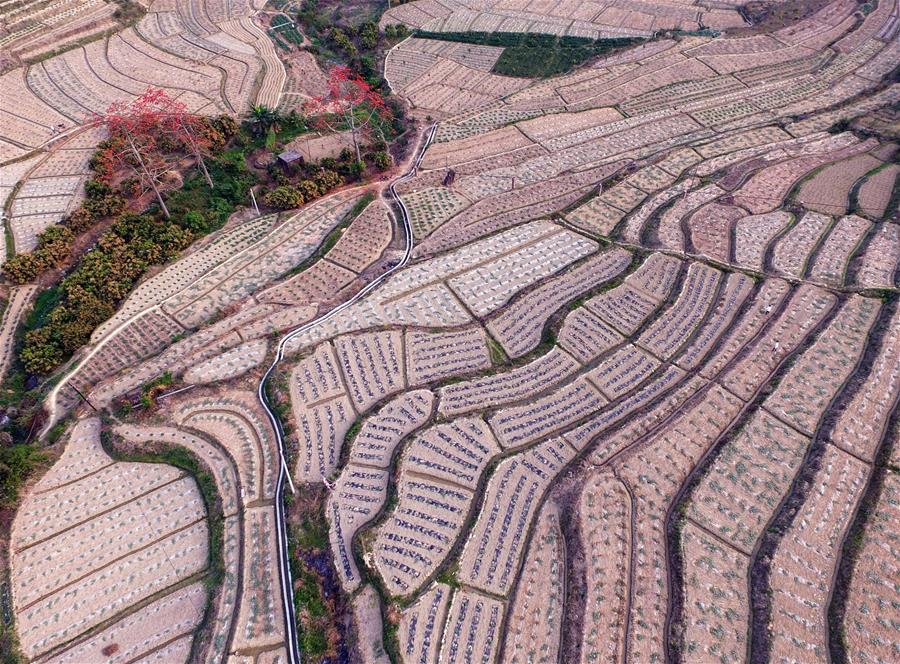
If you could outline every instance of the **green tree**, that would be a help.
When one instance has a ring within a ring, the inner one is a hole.
[[[373,22],[369,21],[364,23],[360,26],[359,33],[360,42],[363,47],[370,50],[375,48],[377,44],[378,34],[377,25]]]
[[[249,119],[249,125],[251,133],[257,137],[266,136],[270,129],[277,132],[280,127],[281,117],[277,110],[268,107],[264,105],[256,105],[252,107]]]
[[[385,151],[377,151],[372,156],[372,161],[378,170],[383,171],[389,169],[392,163],[392,160],[389,154]]]
[[[24,345],[20,355],[27,372],[40,374],[47,373],[57,366],[63,360],[64,354],[59,342],[53,338],[52,331],[49,327],[43,327],[26,333]]]
[[[303,195],[296,187],[290,186],[280,186],[264,194],[264,203],[270,207],[281,210],[293,208],[301,206],[305,201]]]

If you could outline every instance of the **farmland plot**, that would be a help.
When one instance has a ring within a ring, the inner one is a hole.
[[[426,478],[420,479],[401,474],[397,484],[398,505],[389,517],[384,527],[378,530],[374,564],[392,595],[402,595],[421,587],[447,554],[461,530],[473,496],[471,491]]]
[[[770,243],[790,222],[792,218],[789,213],[779,211],[765,214],[746,216],[737,221],[734,228],[734,264],[759,271],[763,271],[765,253]]]
[[[881,161],[868,154],[862,154],[826,167],[803,184],[798,191],[797,200],[808,209],[828,215],[837,216],[846,214],[850,188],[854,183],[870,171],[881,165]]]
[[[681,267],[681,262],[674,258],[660,254],[653,254],[633,273],[628,276],[623,284],[590,299],[584,304],[589,310],[624,334],[633,334],[641,325],[658,307],[674,286],[676,278]]]
[[[872,218],[878,219],[884,216],[887,211],[887,206],[890,200],[892,192],[897,185],[897,178],[900,173],[900,165],[892,164],[869,176],[859,189],[858,198],[859,207],[863,213]]]
[[[575,373],[581,366],[569,354],[558,348],[553,348],[547,353],[520,367],[490,376],[481,377],[445,386],[440,391],[439,412],[444,415],[451,416],[475,410],[481,410],[535,396],[548,387],[558,383]]]
[[[539,513],[525,558],[525,565],[518,579],[514,597],[510,604],[503,650],[504,661],[520,663],[531,661],[558,661],[560,651],[563,599],[565,592],[565,545],[559,522],[559,508],[548,500]]]
[[[434,402],[434,395],[425,389],[405,392],[391,400],[376,413],[365,420],[356,436],[353,440],[349,457],[351,463],[355,463],[383,468],[388,468],[397,445],[403,438],[416,429],[424,425],[430,418]]]
[[[723,263],[730,262],[731,252],[731,237],[734,224],[745,216],[743,210],[737,207],[712,203],[698,209],[688,220],[687,224],[690,231],[690,242],[698,253]]]
[[[405,337],[407,363],[407,373],[410,385],[418,385],[453,376],[457,376],[490,368],[491,364],[490,356],[484,331],[479,327],[463,328],[459,331],[431,332],[420,330],[409,330]]]
[[[744,662],[749,620],[745,575],[748,564],[746,555],[723,544],[714,537],[692,522],[686,522],[681,532],[681,551],[684,567],[683,591],[684,595],[684,651],[690,657],[715,659],[722,662]]]
[[[516,178],[516,182],[521,184],[515,189],[496,194],[482,199],[445,222],[414,250],[415,257],[425,257],[455,248],[482,237],[556,212],[574,203],[591,191],[597,182],[617,171],[620,165],[614,163],[552,178],[534,176],[526,178],[512,168],[493,170],[491,175]]]
[[[405,594],[420,587],[443,559],[460,534],[482,472],[490,459],[499,452],[499,447],[486,423],[477,418],[463,418],[429,428],[417,435],[401,455],[396,507],[389,514],[386,521],[377,529],[375,543],[375,565],[392,594]]]
[[[229,305],[241,300],[309,257],[326,236],[340,221],[358,199],[358,193],[340,193],[315,202],[276,227],[258,242],[231,257],[228,261],[215,267],[164,302],[161,308],[186,328],[196,327]]]
[[[608,401],[586,377],[580,377],[525,405],[503,408],[489,420],[492,428],[501,444],[506,449],[522,446],[575,424],[579,421],[586,418]]]
[[[661,372],[656,380],[648,382],[645,386],[562,435],[580,451],[600,437],[600,443],[590,456],[595,462],[602,463],[651,430],[663,420],[671,416],[677,407],[702,388],[704,381],[698,378],[682,381],[686,374],[680,369],[671,366]],[[641,418],[632,418],[614,430],[612,426],[644,408]],[[597,436],[610,430],[610,436]]]
[[[579,507],[579,525],[585,552],[585,577],[584,624],[580,645],[580,662],[590,662],[599,659],[607,661],[622,661],[624,654],[624,646],[628,588],[628,570],[631,558],[631,501],[626,487],[610,473],[595,473],[590,475],[581,495]]]
[[[721,378],[723,385],[742,399],[749,400],[759,386],[761,379],[770,374],[802,341],[828,313],[835,306],[836,298],[832,295],[815,287],[804,285],[795,290],[782,314],[764,331]]]
[[[487,328],[501,344],[509,357],[518,357],[538,346],[546,322],[554,311],[567,301],[596,286],[617,276],[630,264],[631,256],[627,251],[618,248],[591,257],[574,268],[549,280],[512,304],[501,313],[488,321]]]
[[[889,288],[896,287],[898,270],[900,270],[900,224],[883,223],[878,225],[860,259],[860,264],[855,280],[857,286],[869,288]]]
[[[587,364],[614,346],[619,344],[625,338],[589,311],[586,307],[581,306],[566,316],[558,336],[558,342],[561,348],[565,350],[583,364]]]
[[[421,239],[427,236],[444,222],[456,215],[471,204],[468,199],[449,189],[430,187],[406,194],[402,197],[409,210],[410,219],[416,239]]]
[[[660,365],[659,360],[632,344],[627,344],[599,364],[596,368],[587,374],[588,379],[609,399],[615,399],[631,391],[646,380]]]
[[[764,410],[758,410],[734,439],[726,444],[690,497],[687,512],[690,519],[748,556],[760,534],[789,486],[806,450],[809,439],[785,425]],[[746,467],[748,472],[737,472]]]
[[[658,317],[638,339],[638,344],[660,358],[666,359],[672,356],[680,347],[686,343],[694,329],[701,324],[708,309],[712,304],[717,294],[721,273],[717,270],[695,262],[689,268],[681,291],[675,303]]]
[[[748,277],[739,273],[732,273],[725,279],[715,307],[687,347],[677,356],[676,364],[682,368],[688,370],[696,366],[715,345],[722,335],[728,331],[735,317],[750,294],[753,287],[753,281]]]
[[[843,626],[845,633],[848,655],[862,661],[888,662],[892,660],[899,644],[896,627],[896,580],[900,566],[898,539],[896,528],[900,503],[900,481],[894,473],[886,473],[881,493],[874,507],[854,568]]]
[[[260,364],[265,357],[267,350],[267,344],[264,339],[250,341],[191,367],[184,375],[184,381],[189,384],[208,383],[230,379],[243,374]]]
[[[399,635],[400,653],[404,663],[411,664],[415,662],[435,662],[441,643],[441,637],[450,601],[454,591],[448,584],[435,583],[411,605],[403,611],[400,618]]]
[[[813,435],[816,425],[828,406],[834,394],[847,379],[855,368],[865,348],[867,336],[878,315],[879,303],[871,298],[852,296],[817,338],[813,345],[802,354],[784,376],[776,389],[766,400],[766,407],[783,421],[809,436]]]
[[[769,581],[773,594],[771,601],[771,656],[777,660],[825,659],[828,646],[828,629],[827,616],[830,586],[844,533],[863,490],[868,473],[867,465],[833,446],[827,446],[811,488],[791,527],[777,547],[772,561]]]
[[[719,373],[764,327],[772,319],[777,316],[780,308],[790,293],[790,286],[784,281],[777,279],[767,279],[762,284],[747,308],[724,337],[715,354],[708,359],[707,363],[699,368],[700,374],[705,378],[710,379]]]
[[[832,221],[830,217],[812,212],[806,212],[790,230],[777,241],[772,254],[772,265],[774,269],[787,276],[798,278],[804,276],[809,257],[825,232],[830,228]]]
[[[77,148],[69,145],[79,145],[79,135],[75,137],[64,142],[46,157],[38,158],[38,165],[26,162],[31,168],[24,177],[13,177],[9,183],[9,187],[18,180],[18,188],[10,202],[10,218],[9,222],[14,247],[17,253],[26,253],[36,248],[38,235],[48,227],[59,222],[79,205],[84,196],[83,183],[89,174],[89,161],[93,154],[93,149]],[[98,135],[97,130],[87,130],[88,134]]]
[[[248,502],[268,499],[273,497],[276,471],[275,446],[269,422],[262,416],[252,393],[233,391],[224,396],[210,396],[186,400],[174,406],[173,418],[180,425],[206,433],[223,446],[235,461],[242,488],[242,494]]]
[[[892,409],[900,396],[900,316],[895,312],[888,320],[887,329],[877,354],[862,386],[839,416],[831,432],[830,439],[837,446],[853,455],[869,462],[874,461],[877,446],[883,437]],[[891,450],[893,459],[897,459],[900,454],[896,446]]]
[[[355,590],[362,581],[352,553],[352,540],[357,531],[375,516],[384,503],[387,494],[388,474],[385,470],[348,465],[335,483],[326,508],[330,526],[330,543],[333,557],[343,588],[349,592]]]
[[[195,482],[171,466],[115,462],[100,448],[100,419],[79,420],[71,432],[64,454],[27,496],[12,527],[11,551],[13,599],[17,614],[17,627],[23,650],[31,658],[54,651],[97,625],[108,624],[110,630],[122,632],[136,655],[149,654],[175,636],[191,635],[202,616],[206,591],[195,585],[185,592],[173,591],[181,581],[197,578],[207,566],[208,536],[204,503]],[[129,625],[131,617],[121,615],[133,604],[161,594],[167,598],[145,610],[160,612],[160,619],[140,642]],[[53,574],[47,574],[46,560],[54,559]]]
[[[393,232],[392,221],[387,205],[380,201],[373,201],[353,220],[337,242],[327,253],[328,260],[356,273],[360,273],[378,259],[391,242]]]
[[[490,314],[517,293],[594,251],[597,247],[592,241],[547,221],[535,221],[491,236],[437,257],[412,265],[394,275],[369,298],[351,306],[309,331],[294,337],[286,347],[286,352],[291,353],[319,341],[347,332],[388,324],[440,327],[458,326],[471,321],[471,317],[460,301],[480,315]]]
[[[490,661],[494,658],[501,645],[502,636],[500,628],[505,612],[505,604],[499,601],[466,589],[461,589],[455,593],[451,602],[438,660],[447,664],[454,664],[471,661],[471,653],[480,653],[483,659]]]
[[[526,538],[541,498],[557,475],[574,456],[574,449],[560,438],[554,438],[501,462],[493,474],[487,488],[479,517],[472,528],[460,559],[461,567],[460,577],[467,585],[500,595],[509,595],[525,546]]]
[[[427,422],[430,417],[434,396],[425,389],[403,393],[366,420],[352,443],[348,464],[343,470],[329,499],[327,510],[330,526],[330,540],[334,559],[343,585],[348,591],[356,588],[362,581],[356,563],[351,551],[352,541],[357,531],[374,517],[383,505],[387,496],[388,470],[396,447],[404,437]]]
[[[821,246],[814,261],[809,270],[809,279],[832,285],[842,285],[845,280],[845,275],[850,258],[870,228],[871,224],[862,218],[855,215],[849,215],[838,220]]]
[[[649,661],[658,657],[665,641],[664,634],[667,600],[669,592],[665,573],[666,555],[664,534],[667,508],[687,476],[720,436],[728,429],[742,407],[741,402],[720,387],[713,387],[695,404],[621,463],[619,474],[628,485],[633,495],[633,516],[631,590],[631,613],[641,619],[631,621],[627,636],[629,648],[640,661]]]
[[[355,419],[355,414],[340,373],[332,344],[326,343],[317,347],[313,354],[296,365],[291,374],[290,386],[293,417],[301,435],[301,449],[298,459],[297,477],[302,481],[315,481],[328,476],[335,469],[344,437]]]
[[[240,552],[242,536],[239,513],[243,502],[237,469],[230,456],[223,450],[205,439],[173,427],[121,425],[115,429],[115,433],[131,444],[154,446],[160,444],[185,448],[197,456],[212,472],[221,501],[224,520],[223,532],[223,564],[225,573],[216,610],[210,657],[225,657],[229,643],[229,635],[233,625],[235,608],[239,600],[239,584],[241,559]]]

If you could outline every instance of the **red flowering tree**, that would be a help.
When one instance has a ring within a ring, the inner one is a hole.
[[[107,128],[110,138],[98,156],[101,163],[98,172],[105,173],[107,178],[118,168],[124,168],[133,173],[142,193],[152,190],[165,216],[169,218],[170,214],[161,193],[162,180],[178,156],[177,149],[183,149],[193,154],[210,187],[212,183],[203,158],[210,146],[201,117],[188,113],[185,105],[173,99],[163,90],[150,87],[135,100],[114,102],[104,114],[96,116],[95,120]]]
[[[357,161],[361,161],[360,139],[377,135],[381,139],[380,123],[391,119],[391,114],[382,97],[362,78],[346,66],[334,66],[330,72],[328,82],[328,92],[307,102],[304,109],[307,114],[315,118],[315,123],[318,128],[337,133],[349,131],[355,149]]]

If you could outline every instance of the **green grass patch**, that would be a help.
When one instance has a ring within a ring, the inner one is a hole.
[[[414,31],[413,37],[471,44],[503,47],[504,50],[492,68],[492,73],[513,77],[546,78],[566,73],[589,59],[644,42],[644,38],[624,38],[598,39],[530,33],[484,32],[440,32]]]
[[[288,42],[298,45],[302,45],[304,41],[303,37],[290,20],[285,17],[276,17],[274,21],[281,21],[278,25],[273,25],[270,29],[270,33],[282,37]]]
[[[310,550],[314,551],[327,549],[329,546],[329,531],[328,524],[324,517],[320,518],[316,518],[309,516],[305,516],[298,525],[295,532],[296,536],[295,542],[298,547],[304,550]]]
[[[27,478],[46,458],[45,454],[33,445],[25,443],[5,446],[0,442],[0,506],[6,507],[15,504],[18,498],[19,491]]]
[[[43,326],[53,308],[60,302],[62,295],[59,285],[55,285],[51,287],[41,291],[36,298],[32,308],[25,321],[25,326],[26,330],[31,330]]]

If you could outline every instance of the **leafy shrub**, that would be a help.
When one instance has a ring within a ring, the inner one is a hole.
[[[367,49],[373,49],[377,46],[378,32],[377,25],[373,22],[369,21],[364,23],[360,26],[359,33],[360,44]]]
[[[85,195],[90,199],[95,199],[102,198],[111,194],[112,192],[112,188],[104,182],[95,179],[91,179],[85,182]]]
[[[296,187],[305,201],[309,201],[319,196],[323,193],[319,186],[315,181],[308,179],[304,179],[299,182]]]
[[[335,171],[328,169],[324,169],[315,176],[315,182],[323,192],[328,191],[336,187],[341,185],[343,181],[340,175]]]
[[[74,236],[71,230],[63,226],[54,226],[47,229],[39,235],[37,248],[29,254],[18,254],[3,265],[3,273],[12,281],[19,284],[28,282],[44,271],[59,266],[68,256]]]
[[[385,34],[388,39],[405,39],[409,33],[407,26],[403,24],[390,24],[385,27]]]
[[[376,168],[381,171],[387,170],[392,165],[392,160],[389,154],[385,151],[377,151],[372,156],[372,161]]]
[[[301,206],[305,201],[304,196],[298,188],[290,185],[276,187],[264,195],[264,201],[267,206],[281,210],[289,209]]]

